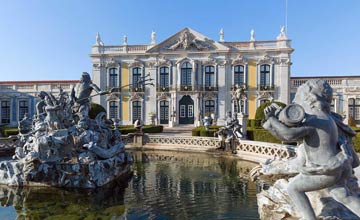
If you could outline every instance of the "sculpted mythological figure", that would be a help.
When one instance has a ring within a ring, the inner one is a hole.
[[[77,83],[75,87],[74,86],[71,92],[70,99],[70,100],[74,102],[73,111],[78,114],[79,119],[82,120],[87,118],[89,112],[90,106],[90,102],[89,98],[93,90],[97,92],[98,94],[103,95],[101,94],[106,94],[106,92],[102,92],[99,87],[95,84],[94,85],[91,81],[90,75],[88,73],[84,72],[81,77],[79,83]]]
[[[244,113],[244,109],[241,107],[243,106],[242,103],[245,99],[246,101],[246,94],[244,88],[241,87],[237,84],[236,84],[233,91],[232,92],[232,97],[234,101],[236,106],[237,106],[237,112],[240,113]]]
[[[353,174],[353,168],[359,166],[359,158],[353,149],[351,139],[355,133],[351,128],[342,123],[341,117],[335,113],[330,112],[330,106],[332,98],[332,89],[326,81],[322,80],[310,80],[299,87],[294,100],[295,104],[289,107],[293,109],[283,114],[283,117],[277,118],[278,106],[273,104],[267,107],[264,111],[267,120],[262,126],[279,139],[286,141],[296,141],[299,143],[296,157],[287,161],[273,161],[263,166],[261,172],[264,174],[281,174],[298,173],[295,177],[290,179],[287,188],[287,192],[293,203],[297,211],[302,214],[302,219],[311,220],[316,220],[316,215],[305,192],[315,191],[323,189],[327,190],[333,199],[344,205],[354,213],[360,217],[360,198],[352,194],[348,186]],[[303,119],[294,124],[291,118],[303,115]],[[304,114],[300,113],[303,107]]]

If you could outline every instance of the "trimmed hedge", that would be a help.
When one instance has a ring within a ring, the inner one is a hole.
[[[247,128],[251,128],[254,129],[259,128],[257,129],[262,129],[262,123],[261,125],[262,120],[252,119],[248,119],[247,124]]]
[[[91,102],[93,103],[90,104],[89,117],[89,118],[94,119],[95,119],[95,117],[101,112],[105,112],[106,114],[106,111],[104,107],[96,103]]]
[[[247,132],[247,137],[251,140],[264,142],[277,143],[281,143],[281,141],[276,138],[268,131],[264,129],[248,129]]]
[[[17,127],[4,127],[0,128],[1,135],[4,137],[8,137],[12,135],[16,135],[20,132],[19,131]]]
[[[207,132],[205,126],[200,126],[198,127],[197,127],[193,129],[192,130],[192,136],[210,137],[214,137],[215,134],[219,129],[220,128],[224,126],[209,126],[209,130]]]
[[[163,126],[159,125],[155,126],[149,125],[144,125],[142,129],[143,132],[146,133],[161,133],[163,130]],[[122,133],[120,134],[125,134],[132,133],[136,132],[136,130],[133,125],[126,125],[124,126],[120,126],[119,131]]]

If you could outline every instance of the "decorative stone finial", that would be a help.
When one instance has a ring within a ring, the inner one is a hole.
[[[250,34],[250,41],[255,41],[255,37],[254,36],[255,32],[254,29],[251,29]]]
[[[220,30],[220,34],[219,32],[220,36],[220,38],[219,42],[224,42],[224,31],[222,27]]]
[[[96,41],[95,45],[98,46],[104,46],[104,44],[101,39],[99,32],[97,32],[96,37]]]
[[[277,37],[277,40],[283,40],[287,39],[285,26],[282,26],[280,29],[280,33]]]
[[[123,44],[124,46],[128,45],[127,40],[127,36],[126,33],[123,37]]]
[[[151,37],[151,44],[156,44],[156,33],[153,31],[152,30]]]

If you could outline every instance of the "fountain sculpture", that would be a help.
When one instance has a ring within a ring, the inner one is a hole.
[[[261,219],[304,219],[308,220],[323,219],[360,219],[360,190],[353,169],[359,165],[359,159],[353,148],[352,138],[356,133],[349,127],[342,122],[342,117],[330,111],[330,106],[332,99],[332,88],[325,80],[310,80],[298,88],[293,104],[281,109],[275,103],[264,109],[266,120],[263,127],[280,140],[297,142],[297,156],[288,160],[272,160],[253,170],[251,175],[255,177],[259,175],[277,175],[282,174],[294,176],[293,178],[277,180],[269,189],[258,194],[258,202]]]
[[[44,92],[39,93],[40,100],[36,105],[37,114],[32,119],[25,115],[24,119],[19,122],[19,138],[13,159],[0,162],[0,184],[19,186],[48,186],[82,188],[94,188],[102,186],[129,173],[132,162],[132,156],[125,151],[125,147],[116,123],[114,127],[112,122],[106,118],[106,113],[102,112],[97,115],[95,119],[89,119],[90,101],[91,94],[94,90],[98,95],[114,94],[119,90],[115,88],[108,92],[101,91],[96,85],[92,83],[88,73],[83,73],[80,81],[72,90],[71,95],[61,90],[58,96]],[[140,83],[146,86],[144,82],[149,80],[144,77]]]

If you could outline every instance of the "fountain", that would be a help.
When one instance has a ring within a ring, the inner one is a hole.
[[[70,95],[61,89],[58,96],[41,91],[39,95],[40,100],[36,105],[37,112],[33,119],[26,115],[19,123],[18,143],[12,160],[0,161],[0,184],[15,186],[48,186],[78,188],[92,188],[101,187],[116,179],[126,176],[130,171],[132,160],[131,155],[125,151],[125,146],[116,125],[106,118],[106,113],[102,112],[97,115],[95,119],[89,118],[91,92],[95,91],[99,96],[110,93],[102,91],[92,82],[88,73],[83,73],[79,82],[72,90]]]

